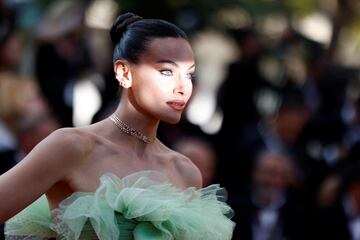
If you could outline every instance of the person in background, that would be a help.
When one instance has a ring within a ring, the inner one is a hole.
[[[84,37],[85,33],[84,19],[85,9],[85,4],[81,1],[54,1],[47,13],[38,26],[36,34],[37,46],[37,50],[35,56],[35,77],[38,82],[42,94],[47,101],[53,114],[62,127],[69,127],[74,126],[73,118],[74,108],[74,88],[77,82],[84,78],[89,77],[93,71],[93,63],[90,56],[89,47]]]
[[[18,69],[21,60],[22,52],[22,40],[19,33],[16,28],[16,9],[9,7],[5,1],[0,1],[0,84],[1,86],[3,81],[7,81],[10,75],[14,74]],[[0,175],[16,164],[19,155],[17,149],[16,136],[14,136],[13,129],[10,129],[8,120],[4,120],[3,114],[0,118]],[[0,224],[0,239],[4,239],[3,230],[3,224]]]
[[[304,217],[302,212],[303,210],[295,190],[297,183],[298,170],[293,160],[285,154],[268,151],[263,151],[257,158],[251,173],[252,178],[247,193],[231,199],[235,202],[231,203],[236,213],[234,220],[236,221],[237,225],[234,233],[235,239],[256,240],[307,239],[304,235],[305,231]]]
[[[334,239],[355,240],[360,239],[359,229],[360,219],[360,180],[359,176],[360,166],[360,142],[356,142],[350,149],[348,154],[340,161],[329,175],[325,177],[321,184],[320,184],[316,200],[317,207],[317,211],[315,215],[315,221],[317,224],[313,226],[314,239],[322,238],[331,240]]]
[[[46,105],[37,88],[35,80],[28,79],[12,74],[4,74],[4,73],[0,75],[0,174],[2,174],[18,163],[27,153],[23,147],[23,126],[26,120],[26,119],[33,118],[41,112],[46,112],[47,110]],[[55,121],[53,127],[43,132],[41,137],[44,138],[58,127]],[[27,135],[29,140],[34,141],[34,134],[36,131],[34,128],[32,133]],[[37,124],[42,126],[43,122],[37,120]],[[51,114],[48,118],[52,119]]]

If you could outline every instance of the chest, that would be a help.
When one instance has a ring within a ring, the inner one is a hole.
[[[100,177],[106,173],[111,173],[120,178],[122,178],[136,172],[148,170],[157,171],[161,173],[175,186],[181,189],[185,189],[187,185],[178,170],[175,163],[176,161],[173,156],[162,151],[152,151],[155,153],[147,154],[141,154],[135,153],[126,149],[115,149],[102,144],[99,145],[86,159],[82,159],[69,170],[69,174],[64,181],[53,186],[51,190],[47,192],[48,199],[52,206],[52,208],[56,207],[61,201],[75,192],[94,192],[99,187],[100,181]]]
[[[96,190],[100,182],[99,180],[101,176],[107,173],[111,173],[120,178],[122,178],[136,172],[150,170],[162,173],[173,185],[182,189],[187,188],[184,180],[179,173],[174,163],[173,159],[159,156],[148,159],[140,159],[133,156],[130,158],[117,155],[102,158],[90,159],[83,165],[73,172],[68,182],[69,187],[75,192],[79,191],[84,192],[92,192]]]

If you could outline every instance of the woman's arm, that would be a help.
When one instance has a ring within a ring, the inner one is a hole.
[[[16,214],[30,204],[47,191],[57,182],[65,178],[69,171],[74,165],[75,159],[81,159],[82,149],[79,139],[79,134],[70,129],[60,129],[51,134],[41,142],[19,163],[7,172],[0,176],[0,223],[2,223]]]

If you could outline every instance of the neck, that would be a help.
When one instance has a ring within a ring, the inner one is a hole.
[[[122,98],[120,103],[117,109],[114,113],[121,121],[130,127],[137,130],[139,132],[144,135],[153,140],[156,139],[156,135],[158,126],[160,121],[157,119],[150,118],[149,116],[140,111],[131,104],[127,99],[127,98],[124,99]]]
[[[121,131],[129,135],[134,137],[143,142],[148,144],[149,143],[153,142],[155,139],[155,137],[151,137],[147,136],[138,130],[132,127],[128,124],[118,118],[118,117],[114,112],[109,118]]]

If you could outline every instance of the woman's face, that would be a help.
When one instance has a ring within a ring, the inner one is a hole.
[[[195,69],[195,65],[193,53],[189,44],[186,40],[179,38],[156,38],[148,44],[147,49],[139,58],[139,63],[134,64],[130,64],[130,68],[132,79],[132,84],[129,92],[132,96],[137,106],[148,115],[169,123],[177,123],[180,119],[183,111],[192,93],[192,80]]]

